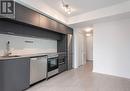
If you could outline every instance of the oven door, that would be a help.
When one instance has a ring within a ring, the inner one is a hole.
[[[48,58],[48,72],[53,70],[58,69],[58,58],[57,57],[55,58]]]

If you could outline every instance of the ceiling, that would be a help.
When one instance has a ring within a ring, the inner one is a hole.
[[[69,15],[65,13],[62,9],[60,5],[61,5],[61,0],[43,0],[43,2],[47,4],[54,9],[58,11],[64,15],[68,17],[72,17],[77,15],[85,13],[98,9],[111,6],[122,2],[129,1],[127,0],[64,0],[66,3],[70,5],[73,9],[73,13],[72,13]]]
[[[74,25],[79,26],[76,24],[85,23],[85,24],[90,23],[90,24],[94,23],[97,20],[104,18],[108,18],[110,15],[110,17],[114,16],[118,17],[121,14],[129,13],[130,11],[130,0],[63,0],[72,7],[74,11],[69,15],[62,10],[61,4],[61,0],[16,0],[17,2],[22,4],[41,13],[46,15],[63,23],[67,25]],[[84,24],[82,25],[86,26]],[[125,16],[124,14],[123,16]],[[90,22],[91,21],[93,22]]]

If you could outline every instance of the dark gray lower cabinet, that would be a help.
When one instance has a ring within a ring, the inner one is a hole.
[[[67,70],[67,60],[66,53],[64,54],[59,54],[58,60],[59,64],[59,73],[63,72]]]
[[[66,64],[63,64],[59,65],[59,73],[61,73],[67,70]]]
[[[20,58],[18,59],[13,59],[2,61],[0,61],[0,91],[22,91],[28,88],[29,86],[30,69],[30,63],[29,58]]]

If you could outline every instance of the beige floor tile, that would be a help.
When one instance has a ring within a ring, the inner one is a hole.
[[[95,73],[92,72],[92,63],[88,63],[84,66],[82,66],[77,69],[72,69],[74,70],[67,71],[56,76],[52,78],[47,81],[44,81],[32,87],[25,91],[130,91],[130,79],[121,78],[117,77],[111,76]]]

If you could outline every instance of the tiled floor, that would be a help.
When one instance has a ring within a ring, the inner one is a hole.
[[[91,63],[86,64],[88,65],[82,66],[80,68],[71,70],[72,71],[67,71],[59,75],[52,78],[47,81],[42,82],[34,86],[27,90],[25,91],[130,91],[130,80],[128,79],[121,78],[105,75],[94,73],[91,72],[92,68],[92,67]]]

